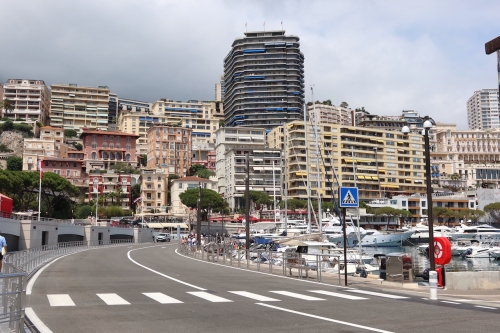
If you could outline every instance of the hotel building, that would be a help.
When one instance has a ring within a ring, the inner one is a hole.
[[[468,126],[470,130],[483,130],[495,128],[500,128],[500,118],[498,93],[499,89],[483,89],[475,92],[474,93],[467,102],[467,114]]]

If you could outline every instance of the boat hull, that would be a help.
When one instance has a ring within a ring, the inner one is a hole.
[[[407,239],[413,234],[413,231],[404,231],[406,232],[392,233],[378,233],[366,235],[362,240],[360,244],[364,247],[398,247],[402,246]]]

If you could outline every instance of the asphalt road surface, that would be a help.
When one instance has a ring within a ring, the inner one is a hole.
[[[28,301],[27,314],[42,333],[143,332],[279,332],[419,332],[499,332],[500,309],[493,307],[479,307],[463,302],[432,301],[398,291],[375,290],[347,288],[262,274],[220,266],[187,258],[176,253],[176,244],[141,245],[96,249],[62,257],[45,268],[27,287]]]

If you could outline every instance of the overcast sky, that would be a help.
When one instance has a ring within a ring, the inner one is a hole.
[[[234,39],[243,35],[246,22],[249,31],[265,30],[280,30],[282,21],[287,34],[298,35],[301,40],[301,51],[305,54],[306,101],[311,100],[310,85],[315,84],[315,100],[331,99],[336,104],[346,100],[352,108],[364,106],[371,114],[400,115],[402,110],[416,110],[422,115],[431,115],[436,121],[457,123],[460,128],[467,128],[466,101],[478,89],[497,88],[496,57],[485,55],[484,43],[500,35],[500,1],[419,0],[409,1],[326,1],[186,0],[84,0],[20,0],[0,2],[0,82],[4,83],[9,78],[43,79],[46,83],[73,83],[92,86],[105,85],[123,97],[152,102],[160,98],[179,100],[197,99],[214,100],[214,85],[223,70],[223,61]]]

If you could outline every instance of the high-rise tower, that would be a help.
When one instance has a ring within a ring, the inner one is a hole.
[[[256,127],[271,129],[288,121],[303,119],[304,91],[304,57],[300,50],[299,36],[285,35],[284,29],[279,31],[268,31],[246,32],[244,38],[238,38],[233,42],[231,50],[224,60],[224,80],[225,86],[224,93],[225,124],[229,127],[239,126]]]

